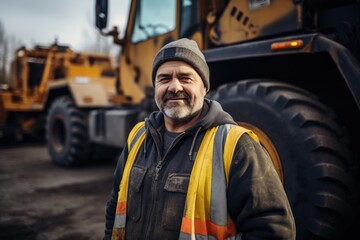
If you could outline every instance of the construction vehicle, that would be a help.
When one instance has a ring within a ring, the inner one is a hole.
[[[89,160],[94,154],[90,151],[91,147],[88,140],[87,117],[89,110],[112,106],[116,98],[114,61],[110,55],[94,53],[81,53],[75,52],[68,47],[55,44],[49,47],[37,46],[33,49],[22,47],[16,50],[14,59],[11,64],[11,78],[8,84],[2,84],[0,92],[0,136],[3,142],[8,141],[12,138],[16,141],[28,136],[44,139],[45,135],[49,152],[54,162],[62,166],[77,165]],[[71,143],[67,140],[71,138]]]
[[[360,239],[356,226],[359,226],[359,189],[359,150],[357,138],[360,134],[360,2],[356,0],[232,0],[225,1],[187,0],[132,0],[127,25],[121,40],[117,27],[106,31],[108,0],[96,0],[96,26],[103,35],[112,36],[115,44],[121,45],[121,55],[118,62],[117,92],[123,98],[117,107],[91,111],[89,115],[89,134],[92,142],[122,148],[126,143],[127,135],[132,126],[155,109],[151,72],[153,58],[159,49],[170,41],[185,37],[195,40],[203,51],[210,68],[210,91],[207,97],[219,101],[238,123],[254,131],[259,137],[261,143],[269,153],[287,194],[295,217],[298,239]]]

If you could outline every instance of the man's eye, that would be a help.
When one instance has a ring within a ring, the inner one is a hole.
[[[162,77],[164,78],[161,78],[157,81],[161,82],[168,81],[172,78],[168,77]]]

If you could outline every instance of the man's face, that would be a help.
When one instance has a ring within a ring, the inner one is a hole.
[[[158,68],[155,79],[155,100],[158,107],[168,119],[174,122],[188,121],[199,114],[202,108],[206,93],[206,89],[202,80],[198,73],[187,63],[180,61],[169,61],[164,63]]]

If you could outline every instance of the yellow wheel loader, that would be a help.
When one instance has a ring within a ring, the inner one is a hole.
[[[2,84],[0,91],[0,141],[20,140],[27,135],[46,138],[49,153],[56,164],[63,166],[74,166],[90,160],[93,154],[88,137],[88,114],[89,110],[113,106],[116,94],[115,85],[115,73],[113,59],[108,54],[86,53],[73,52],[69,47],[54,44],[50,47],[36,46],[33,50],[22,47],[16,50],[14,59],[11,64],[11,78],[8,84]]]
[[[90,141],[121,147],[126,144],[125,140],[130,128],[156,108],[153,99],[151,71],[153,58],[159,49],[170,41],[185,37],[195,40],[203,51],[210,68],[210,91],[207,97],[219,101],[224,109],[241,125],[251,129],[260,137],[260,141],[269,153],[287,194],[295,217],[298,240],[321,239],[360,239],[359,226],[359,181],[360,91],[360,2],[356,0],[168,0],[131,0],[126,29],[122,38],[118,38],[118,29],[106,30],[108,0],[96,0],[96,24],[102,34],[113,37],[115,43],[122,46],[118,64],[118,92],[125,100],[115,109],[90,111]]]

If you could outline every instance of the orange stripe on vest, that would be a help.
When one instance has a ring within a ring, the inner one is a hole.
[[[236,229],[234,224],[231,224],[227,226],[223,226],[217,225],[213,223],[208,220],[200,220],[196,219],[192,220],[192,219],[183,218],[182,222],[181,231],[182,232],[190,234],[197,234],[206,236],[210,235],[215,237],[218,239],[225,239],[229,237],[232,237],[236,235]],[[192,233],[192,224],[194,224],[195,233]]]
[[[123,202],[118,202],[117,205],[116,210],[116,214],[126,214],[127,206],[127,201],[121,201]]]

